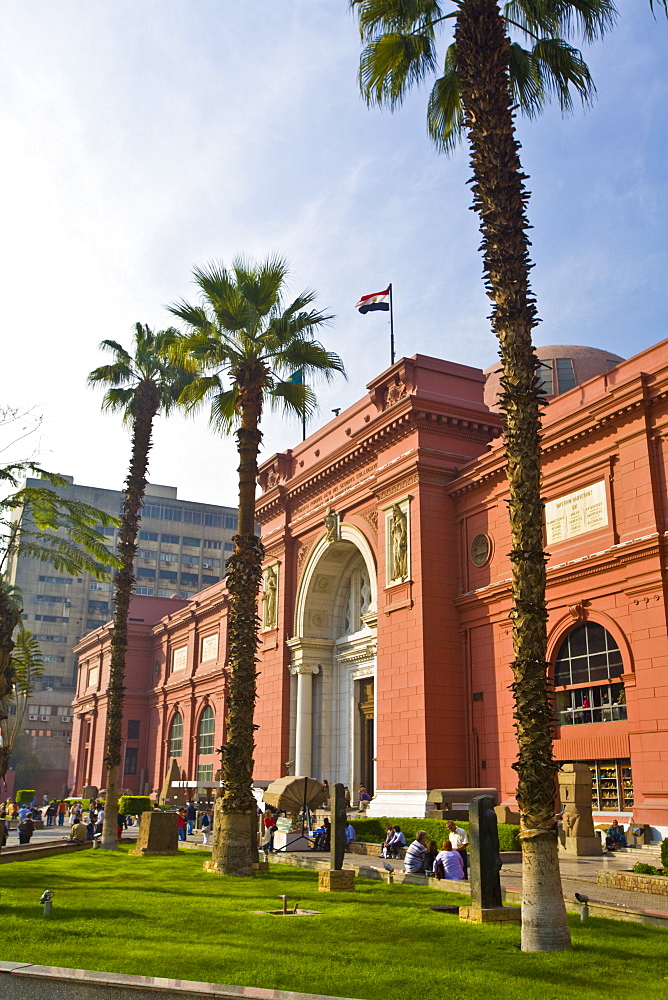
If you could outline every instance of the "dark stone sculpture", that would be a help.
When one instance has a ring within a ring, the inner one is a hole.
[[[469,854],[471,895],[473,905],[485,909],[503,906],[499,874],[501,867],[497,822],[493,797],[482,795],[472,799],[469,806],[469,816],[470,824],[469,837],[470,841]]]
[[[337,782],[333,788],[333,794],[331,798],[331,858],[330,869],[340,871],[343,867],[346,842],[347,811],[343,784]]]

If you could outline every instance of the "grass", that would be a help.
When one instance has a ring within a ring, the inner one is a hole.
[[[370,1000],[398,999],[441,1000],[446,992],[464,999],[491,998],[498,1000],[589,1000],[632,994],[650,1000],[668,995],[668,966],[665,931],[592,917],[583,927],[575,917],[571,924],[573,953],[521,954],[519,927],[461,925],[456,917],[430,911],[430,902],[466,903],[466,897],[419,887],[359,880],[355,894],[318,893],[316,872],[279,865],[249,881],[204,874],[201,854],[187,851],[174,858],[131,857],[124,851],[115,855],[97,851],[4,865],[0,869],[0,959],[106,971],[317,993]],[[303,908],[321,910],[321,916],[290,918],[255,916],[252,911],[279,907],[282,892]],[[44,920],[38,900],[46,887],[54,890],[52,917]]]

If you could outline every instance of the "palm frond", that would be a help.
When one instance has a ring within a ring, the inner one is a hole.
[[[456,64],[456,47],[453,42],[446,51],[443,75],[436,80],[429,96],[427,114],[428,133],[440,151],[449,154],[453,152],[464,137],[464,119],[459,82]]]
[[[219,432],[223,434],[228,434],[238,418],[237,405],[238,407],[239,393],[238,388],[235,384],[230,390],[222,391],[215,396],[211,404],[210,419],[211,426]]]
[[[518,28],[529,38],[534,39],[538,36],[560,37],[566,39],[573,37],[589,42],[600,38],[615,25],[618,14],[613,0],[510,0],[504,5],[503,12],[507,21]]]
[[[442,19],[441,4],[436,0],[351,0],[350,7],[358,13],[361,37],[365,42],[379,33],[406,30],[412,28],[425,31]]]
[[[274,358],[274,367],[280,374],[288,374],[303,368],[305,376],[312,380],[322,379],[326,381],[331,381],[335,374],[341,374],[346,377],[345,369],[342,360],[337,354],[327,351],[322,344],[314,340],[295,340]]]
[[[668,0],[656,0],[657,6],[662,5],[667,16],[668,16]],[[654,13],[654,0],[649,0],[651,12]]]
[[[578,93],[584,106],[591,104],[596,91],[590,72],[579,51],[560,38],[545,38],[536,43],[532,51],[532,55],[536,73],[540,79],[544,93],[547,99],[554,97],[558,100],[562,112],[569,112],[573,109],[572,88]]]
[[[200,375],[187,384],[183,389],[179,397],[178,402],[188,414],[197,409],[211,394],[217,392],[222,388],[220,378],[216,375],[208,376]]]
[[[99,345],[100,349],[110,351],[116,354],[118,362],[128,365],[132,365],[132,357],[122,345],[114,340],[107,339],[102,341]]]
[[[359,81],[362,93],[368,104],[387,105],[392,111],[399,107],[411,87],[422,82],[436,67],[436,56],[433,38],[428,34],[389,32],[376,37],[365,46],[360,59]]]
[[[18,631],[11,657],[11,665],[13,672],[13,681],[16,693],[26,699],[34,692],[35,682],[44,672],[42,652],[39,643],[31,632],[20,625]]]
[[[284,414],[308,418],[314,415],[318,411],[317,398],[310,386],[284,381],[280,381],[273,386],[269,393],[270,404],[273,410],[281,410]]]

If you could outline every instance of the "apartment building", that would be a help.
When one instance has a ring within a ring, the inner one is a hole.
[[[26,715],[22,745],[23,758],[36,757],[43,769],[34,780],[40,799],[43,793],[60,796],[66,783],[72,731],[72,708],[77,672],[77,658],[73,650],[82,637],[108,622],[113,614],[113,583],[98,581],[87,572],[75,577],[58,573],[49,566],[29,558],[19,557],[12,567],[11,582],[22,590],[25,625],[39,641],[44,657],[44,674],[38,683]],[[222,579],[225,559],[230,555],[237,526],[237,509],[177,499],[177,487],[149,484],[146,490],[135,569],[137,595],[187,598]],[[122,512],[123,492],[75,484],[72,477],[67,477],[69,486],[56,488],[56,492],[84,502],[116,516]],[[110,551],[116,551],[119,530],[110,527],[102,529],[108,540]],[[28,479],[27,486],[42,486],[41,480]]]

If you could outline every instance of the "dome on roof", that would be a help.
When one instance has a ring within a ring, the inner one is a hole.
[[[537,358],[543,363],[540,372],[542,376],[545,395],[549,398],[559,395],[596,376],[607,372],[625,359],[611,352],[596,348],[574,345],[550,345],[535,347]],[[489,408],[496,411],[500,409],[498,398],[501,391],[500,378],[500,360],[483,371],[486,377],[484,399]]]

